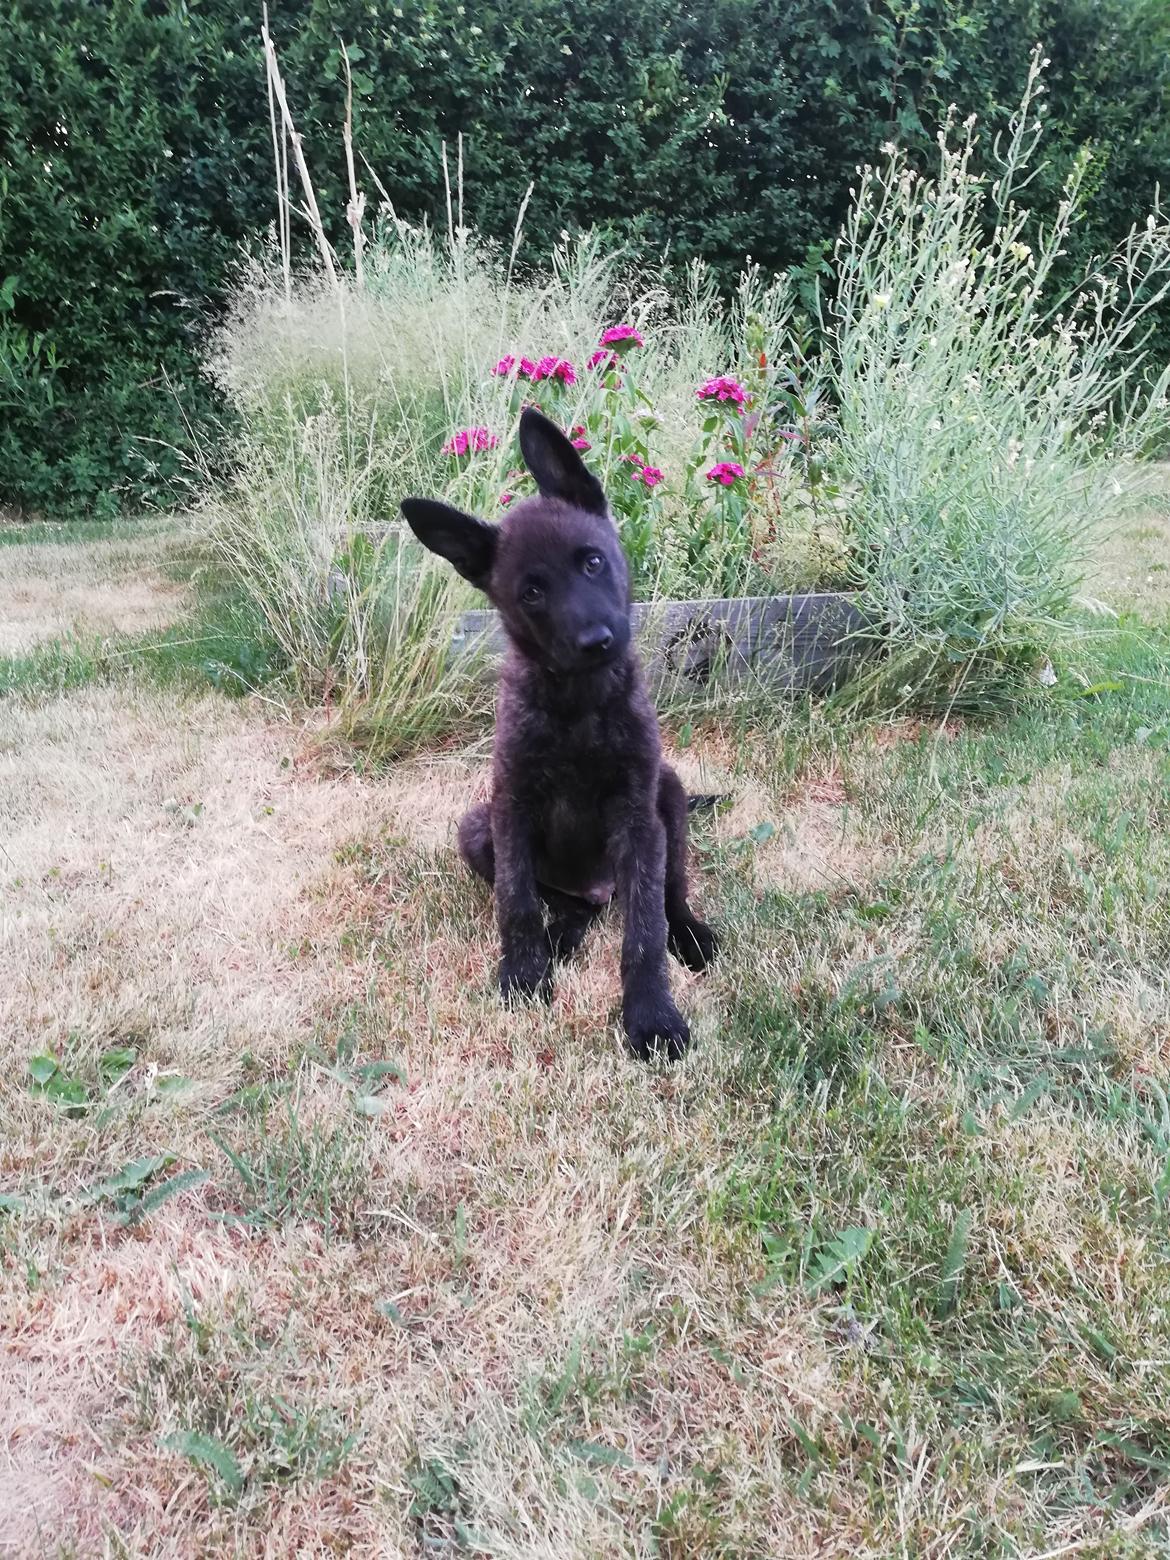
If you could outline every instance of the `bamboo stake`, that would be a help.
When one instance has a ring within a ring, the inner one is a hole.
[[[290,142],[305,196],[307,217],[313,229],[327,274],[335,287],[339,285],[336,271],[324,229],[304,154],[301,139],[295,128],[277,61],[275,49],[266,22],[262,27],[262,38],[270,81],[280,107],[285,131]]]
[[[282,132],[277,129],[276,108],[271,72],[266,66],[266,80],[271,134],[274,157],[274,172],[276,183],[278,230],[286,304],[291,303],[291,249],[289,220],[290,216],[287,188],[287,143]],[[266,29],[268,21],[267,4],[263,8],[263,21]]]
[[[342,45],[342,57],[345,68],[347,92],[344,131],[344,141],[350,193],[346,216],[353,235],[356,284],[359,290],[363,290],[363,253],[364,243],[363,220],[366,201],[365,193],[357,190],[352,135],[352,79],[347,53]]]

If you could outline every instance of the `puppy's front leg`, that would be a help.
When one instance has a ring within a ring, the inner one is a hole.
[[[506,1001],[535,996],[550,1001],[552,993],[550,945],[546,934],[536,882],[531,832],[526,810],[506,794],[493,797],[491,819],[495,856],[495,894],[502,955],[499,970],[500,991]]]
[[[630,1052],[644,1060],[657,1053],[676,1061],[690,1044],[690,1030],[671,997],[666,964],[667,931],[664,886],[666,851],[665,831],[650,789],[644,799],[625,803],[615,820],[614,838],[618,889],[625,917],[621,962],[623,993],[623,1020]]]

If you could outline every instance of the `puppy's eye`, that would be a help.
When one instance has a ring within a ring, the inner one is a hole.
[[[530,606],[538,605],[543,599],[544,593],[541,587],[534,584],[528,584],[521,593],[521,600],[523,604]]]
[[[582,565],[583,571],[587,576],[594,576],[601,572],[605,565],[605,560],[603,556],[597,553],[592,553],[585,558]]]

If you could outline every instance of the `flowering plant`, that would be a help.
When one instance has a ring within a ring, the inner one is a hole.
[[[739,479],[743,478],[745,474],[743,466],[733,462],[722,462],[712,466],[707,472],[706,476],[708,481],[717,482],[725,486],[731,486]]]
[[[508,354],[498,360],[491,371],[494,377],[526,379],[534,384],[551,379],[569,387],[576,382],[577,374],[573,364],[566,359],[552,355],[546,355],[535,361],[527,357]]]
[[[495,448],[499,441],[486,427],[473,427],[461,430],[454,434],[443,447],[443,453],[450,456],[462,456],[472,452],[482,452]]]
[[[565,359],[549,355],[541,358],[535,365],[528,376],[534,384],[546,380],[555,380],[566,386],[572,386],[577,380],[576,371],[572,364]]]
[[[747,401],[747,396],[742,384],[729,376],[720,376],[709,380],[696,390],[696,397],[701,400],[714,400],[732,405],[741,412]]]
[[[619,324],[604,331],[600,339],[600,348],[611,347],[620,352],[631,346],[641,347],[645,345],[644,339],[638,330],[628,324]]]
[[[793,478],[807,454],[808,420],[795,374],[769,366],[777,333],[745,307],[742,315],[745,339],[723,370],[676,386],[663,414],[642,385],[643,371],[648,369],[659,396],[662,356],[644,328],[626,320],[599,330],[595,348],[569,347],[570,354],[511,349],[488,369],[507,399],[492,390],[481,403],[485,421],[508,420],[515,431],[524,405],[535,404],[562,426],[572,445],[596,465],[625,548],[636,592],[651,586],[729,594],[745,589],[752,575],[773,568],[779,516],[794,494]],[[460,464],[456,497],[471,508],[502,510],[533,489],[533,479],[523,468],[516,432],[498,442],[485,428],[462,430],[444,447],[454,454],[489,457]],[[689,452],[678,433],[698,421]]]

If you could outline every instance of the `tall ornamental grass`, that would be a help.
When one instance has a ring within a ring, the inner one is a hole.
[[[1166,437],[1168,368],[1148,361],[1145,338],[1170,289],[1170,225],[1157,211],[1112,254],[1094,263],[1072,289],[1053,285],[1067,239],[1085,209],[1089,156],[1074,159],[1057,211],[1041,223],[1022,203],[1043,140],[1043,60],[1033,57],[1020,113],[977,172],[975,121],[940,131],[937,175],[919,178],[893,146],[882,168],[864,170],[835,252],[837,292],[822,314],[836,416],[834,464],[849,492],[847,539],[861,585],[889,646],[882,686],[897,702],[977,704],[1021,670],[1043,669],[1078,625],[1078,607],[1091,597],[1093,549],[1141,475],[1133,461]]]

